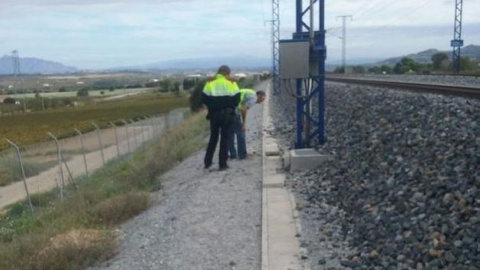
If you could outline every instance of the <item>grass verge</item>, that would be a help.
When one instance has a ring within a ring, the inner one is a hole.
[[[177,127],[169,131],[150,147],[143,151],[136,153],[127,160],[113,162],[97,172],[86,181],[76,181],[81,184],[77,190],[70,189],[63,201],[59,201],[55,191],[39,195],[32,199],[35,205],[35,215],[31,215],[25,202],[12,205],[0,220],[0,269],[27,270],[83,269],[96,263],[112,257],[117,253],[116,226],[147,209],[149,205],[150,191],[158,188],[158,176],[203,147],[208,128],[203,114],[197,114],[190,117]]]
[[[0,186],[5,186],[10,184],[15,181],[23,180],[18,162],[17,160],[0,159]],[[50,160],[42,162],[23,161],[25,176],[28,178],[40,174],[41,172],[58,165],[58,161],[54,160]]]

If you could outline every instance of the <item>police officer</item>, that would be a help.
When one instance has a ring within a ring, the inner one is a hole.
[[[237,108],[237,113],[234,124],[233,124],[230,132],[229,145],[230,158],[233,159],[239,158],[240,159],[244,159],[247,157],[246,144],[246,137],[245,133],[246,129],[247,111],[256,104],[260,104],[264,101],[266,97],[266,93],[260,90],[255,92],[254,90],[250,89],[240,89],[240,102]],[[238,156],[237,154],[237,150],[235,146],[235,138],[236,138],[238,149]]]
[[[227,162],[228,158],[228,142],[230,129],[235,119],[235,109],[238,105],[240,101],[240,93],[236,83],[229,79],[230,69],[227,65],[221,65],[214,79],[207,81],[203,90],[202,96],[202,100],[208,109],[208,113],[207,117],[210,121],[210,137],[204,160],[205,169],[211,168],[213,157],[220,132],[219,170],[224,170],[228,168]]]

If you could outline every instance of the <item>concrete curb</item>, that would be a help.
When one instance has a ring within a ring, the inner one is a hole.
[[[300,255],[304,252],[300,247],[298,236],[301,230],[296,209],[295,199],[285,186],[286,175],[283,171],[283,161],[280,155],[279,147],[274,138],[264,133],[262,140],[262,153],[263,181],[262,204],[262,270],[292,270],[309,269],[302,260],[305,255]],[[271,123],[269,113],[268,97],[264,104],[263,113],[263,129],[265,130]],[[267,90],[271,87],[269,83]]]

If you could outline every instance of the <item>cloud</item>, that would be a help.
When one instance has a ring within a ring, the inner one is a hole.
[[[246,54],[263,57],[271,57],[270,24],[264,21],[271,19],[271,0],[100,0],[0,0],[0,54],[17,48],[23,56],[33,56],[61,62],[83,68],[99,68],[140,64],[150,59],[157,61],[179,58],[193,58],[203,56]],[[354,20],[347,22],[347,35],[352,57],[356,53],[365,54],[365,48],[375,48],[371,54],[417,50],[421,46],[427,48],[444,46],[453,34],[453,17],[454,5],[453,1],[423,0],[340,0],[326,1],[326,14],[327,42],[332,58],[341,50],[341,21],[337,16],[352,15]],[[471,27],[480,24],[480,17],[474,12],[480,10],[480,1],[465,2],[463,18],[465,39],[480,45],[479,28]],[[290,38],[295,28],[295,0],[280,0],[281,38]],[[428,27],[440,27],[449,33],[440,35]],[[318,9],[314,18],[318,23]],[[389,44],[398,38],[402,41]],[[404,30],[392,31],[396,27]]]

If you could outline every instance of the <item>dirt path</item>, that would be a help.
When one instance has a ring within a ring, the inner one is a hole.
[[[212,170],[203,170],[204,150],[190,157],[159,179],[162,184],[162,190],[152,195],[155,199],[153,205],[145,212],[123,225],[121,229],[121,246],[117,257],[91,270],[148,270],[152,269],[187,270],[221,269],[254,270],[261,269],[262,159],[262,105],[256,105],[248,113],[247,147],[252,155],[249,159],[228,161],[230,168],[225,171],[218,171],[218,147]],[[263,89],[267,83],[261,85],[256,89]]]
[[[152,120],[137,122],[128,127],[128,141],[126,136],[119,136],[119,148],[120,155],[124,155],[139,148],[145,142],[159,135],[164,129],[168,122],[173,125],[183,120],[183,112],[181,117],[179,111],[173,111],[170,115],[169,121],[163,116],[156,120],[159,125],[152,125]],[[87,162],[88,173],[92,173],[103,166],[107,162],[117,157],[117,148],[115,142],[114,129],[101,130],[103,145],[109,145],[103,149],[103,157],[100,149],[87,153],[85,157]],[[60,187],[62,183],[59,166],[55,166],[35,176],[27,178],[26,182],[29,193],[32,194],[45,192],[57,187]],[[26,198],[25,184],[21,181],[0,188],[0,209]],[[74,179],[86,173],[84,158],[82,154],[69,154],[68,157],[67,166],[62,166],[65,186],[69,184],[69,171]],[[85,134],[85,145],[87,150],[95,147],[94,145],[99,143],[96,131],[89,134]],[[62,149],[69,149],[69,146],[79,139],[70,139],[61,140]],[[126,130],[119,127],[118,129]]]

